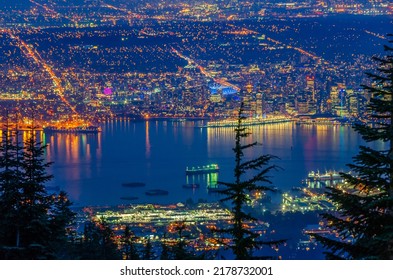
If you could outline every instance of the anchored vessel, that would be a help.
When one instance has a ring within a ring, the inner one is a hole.
[[[186,167],[186,175],[199,174],[217,173],[219,172],[219,168],[218,164],[209,164],[211,165],[202,166],[190,167]]]
[[[340,172],[334,171],[328,171],[324,173],[320,173],[319,171],[310,171],[307,178],[303,182],[304,186],[305,185],[309,188],[319,188],[329,186],[333,186],[337,184],[337,183],[341,183],[345,181],[344,180],[339,173]]]

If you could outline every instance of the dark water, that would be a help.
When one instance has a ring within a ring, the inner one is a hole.
[[[190,197],[195,201],[201,198],[212,202],[220,198],[215,194],[208,194],[206,186],[217,181],[231,181],[233,177],[234,157],[232,149],[234,145],[234,135],[233,128],[195,128],[193,122],[148,121],[142,122],[122,121],[118,120],[104,124],[102,133],[95,135],[52,134],[43,136],[48,144],[47,159],[54,162],[49,171],[55,176],[49,185],[58,186],[67,192],[76,205],[113,205],[131,202],[119,199],[123,196],[135,196],[140,198],[131,203],[170,203],[183,202]],[[263,144],[245,152],[245,156],[249,159],[263,153],[269,153],[281,159],[272,161],[285,170],[271,172],[273,184],[284,191],[294,186],[298,186],[310,170],[347,170],[345,166],[358,151],[358,146],[364,143],[359,135],[349,127],[321,125],[316,126],[308,125],[297,126],[291,123],[252,127],[253,134],[246,141],[257,141]],[[205,165],[216,162],[221,167],[218,176],[204,175],[185,177],[185,166]],[[146,196],[144,192],[150,189],[163,189],[169,191],[168,196]],[[147,186],[139,188],[128,188],[121,186],[125,182],[144,182]],[[200,188],[195,190],[181,188],[185,183],[200,183]]]

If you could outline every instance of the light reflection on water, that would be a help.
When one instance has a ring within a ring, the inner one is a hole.
[[[49,146],[46,154],[47,159],[55,163],[49,170],[55,177],[51,184],[67,191],[74,202],[84,205],[111,205],[125,203],[149,202],[162,203],[183,202],[189,198],[194,200],[203,199],[214,201],[219,198],[217,194],[208,194],[206,186],[217,180],[230,182],[233,177],[234,158],[233,154],[234,136],[233,128],[195,128],[192,122],[150,121],[133,122],[116,120],[103,124],[103,130],[99,135],[71,134],[57,134],[41,135]],[[262,153],[275,155],[281,159],[272,161],[285,170],[271,173],[273,183],[279,188],[287,190],[294,186],[299,186],[310,170],[347,170],[345,166],[358,151],[359,144],[364,144],[359,135],[349,127],[321,125],[317,126],[309,125],[297,126],[291,123],[277,124],[251,127],[252,133],[246,143],[257,141],[260,145],[245,151],[245,157],[250,159]],[[221,171],[218,176],[211,175],[185,176],[185,166],[204,165],[218,162]],[[146,196],[145,191],[158,188],[170,191],[168,196]],[[138,188],[125,188],[120,185],[125,182],[144,182],[147,186]],[[200,189],[186,189],[181,186],[187,183],[200,183]],[[138,196],[138,200],[130,202],[121,200],[121,196]]]

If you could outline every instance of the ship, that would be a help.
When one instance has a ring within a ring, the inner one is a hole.
[[[202,174],[217,173],[219,172],[219,168],[218,164],[209,164],[211,165],[202,166],[190,167],[186,167],[186,175]]]
[[[145,194],[149,196],[157,196],[168,195],[169,193],[168,191],[160,189],[151,189],[153,190],[146,191]]]
[[[344,180],[340,174],[339,172],[333,171],[327,171],[324,173],[320,173],[319,171],[315,172],[316,171],[312,171],[308,173],[307,179],[304,180],[303,183],[306,187],[311,188],[318,188],[330,186],[333,186],[337,184],[345,182],[344,181]]]
[[[60,127],[52,126],[48,126],[43,128],[44,133],[97,133],[101,132],[101,128],[98,126],[88,126],[68,127]]]
[[[201,186],[198,184],[185,184],[184,183],[183,188],[192,189],[198,188]]]
[[[125,182],[127,183],[122,183],[122,186],[125,187],[143,187],[147,184],[140,182]]]

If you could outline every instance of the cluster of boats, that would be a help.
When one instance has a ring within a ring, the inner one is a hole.
[[[209,165],[189,167],[186,167],[186,175],[195,175],[204,174],[217,173],[219,172],[219,168],[218,164],[209,164]],[[164,196],[169,194],[168,190],[158,189],[153,189],[143,192],[147,196]],[[125,182],[120,185],[126,188],[139,188],[147,186],[142,182]],[[186,189],[190,189],[194,190],[200,188],[200,183],[187,183],[182,185],[182,188]],[[208,192],[217,192],[221,190],[217,185],[209,185],[207,188]],[[122,196],[121,199],[124,200],[136,200],[139,198],[135,196]]]

